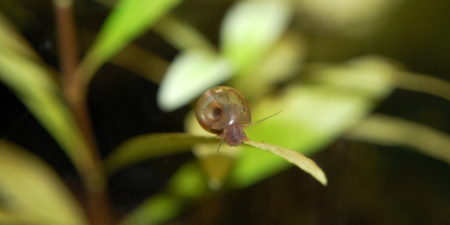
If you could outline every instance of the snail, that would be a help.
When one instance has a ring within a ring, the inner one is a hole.
[[[217,86],[219,87],[214,87],[204,92],[197,102],[195,111],[196,113],[196,117],[200,125],[208,132],[216,134],[230,146],[238,146],[243,142],[248,140],[243,128],[251,124],[251,113],[249,105],[246,99],[240,92],[233,88],[225,86]]]

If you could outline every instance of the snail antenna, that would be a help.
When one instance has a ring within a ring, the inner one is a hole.
[[[250,124],[249,126],[255,125],[260,123],[264,121],[277,115],[282,112],[281,110],[273,114],[259,120]]]

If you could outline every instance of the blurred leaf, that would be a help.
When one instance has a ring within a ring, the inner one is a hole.
[[[314,161],[300,153],[295,151],[278,146],[260,142],[252,141],[250,140],[245,142],[247,145],[271,152],[272,153],[281,157],[291,163],[295,165],[304,171],[309,174],[323,185],[326,186],[327,184],[327,180],[325,174],[322,170]]]
[[[153,196],[147,200],[127,215],[127,217],[120,222],[119,225],[155,225],[160,224],[169,220],[173,218],[179,214],[183,206],[183,202],[179,197],[168,194],[158,194]]]
[[[129,44],[120,51],[116,56],[112,58],[111,62],[117,65],[127,69],[155,83],[159,83],[166,72],[169,65],[168,61],[159,56],[155,55],[148,51],[136,45]]]
[[[62,94],[55,82],[50,77],[50,72],[42,65],[23,56],[16,52],[0,47],[0,80],[10,87],[40,122],[55,139],[70,157],[76,166],[82,171],[84,170],[90,161],[86,146],[82,139],[79,131],[69,110],[61,98]]]
[[[246,129],[249,138],[256,141],[262,141],[273,144],[300,151],[304,154],[311,154],[318,151],[329,143],[347,129],[358,122],[370,109],[372,100],[361,96],[334,90],[329,86],[293,86],[286,90],[281,95],[271,98],[267,98],[253,107],[254,118],[262,118],[268,115],[273,114],[275,110],[281,110],[281,113],[259,124]],[[241,155],[232,172],[231,180],[234,185],[241,187],[250,185],[260,180],[271,176],[288,167],[288,164],[283,160],[270,154],[252,149],[244,146]]]
[[[433,95],[441,97],[447,100],[450,100],[450,83],[444,80],[428,75],[411,73],[407,72],[399,71],[393,75],[393,81],[398,87],[410,90],[417,91]]]
[[[215,51],[215,47],[210,43],[207,38],[198,31],[195,28],[184,21],[172,15],[169,15],[164,18],[157,23],[156,23],[154,28],[156,32],[162,36],[166,41],[170,43],[174,46],[181,50],[202,49],[211,51]]]
[[[78,225],[87,224],[81,209],[54,172],[40,160],[34,156],[13,145],[2,141],[0,144],[0,195],[4,197],[2,205],[6,206],[5,212],[11,215],[12,218],[16,217],[25,224],[40,224],[45,225],[49,224],[68,225]]]
[[[229,174],[229,171],[234,167],[235,158],[239,156],[240,150],[236,147],[229,146],[225,144],[220,145],[218,142],[209,144],[208,143],[196,144],[192,149],[195,155],[200,162],[200,164],[207,177],[209,187],[214,190],[218,190],[221,188]],[[193,112],[192,112],[185,118],[185,128],[188,133],[193,134],[200,136],[212,135],[209,133],[200,126]]]
[[[38,55],[34,52],[30,45],[26,42],[24,38],[16,32],[12,26],[3,15],[4,14],[0,13],[0,33],[3,35],[0,35],[0,44],[1,48],[6,48],[10,51],[13,52],[17,52],[18,54],[23,56],[34,60],[38,60],[39,59]]]
[[[167,73],[163,79],[158,94],[158,104],[163,110],[170,111],[174,110],[188,103],[198,96],[209,87],[216,85],[224,81],[230,77],[232,72],[229,65],[226,60],[207,50],[192,50],[183,53],[176,58],[169,68]]]
[[[290,18],[290,12],[287,1],[275,0],[258,1],[254,0],[252,1],[241,1],[235,4],[231,10],[227,14],[224,20],[221,30],[221,48],[225,57],[232,63],[236,71],[240,74],[247,73],[249,69],[257,65],[262,58],[280,37],[284,31]]]
[[[154,134],[144,135],[132,138],[123,143],[107,158],[106,163],[107,170],[111,173],[130,164],[142,161],[151,158],[164,156],[190,150],[192,146],[198,143],[218,142],[218,139],[214,137],[201,136],[197,136],[181,133],[158,133]]]
[[[275,44],[273,48],[266,57],[263,58],[261,63],[244,76],[235,76],[231,81],[231,86],[239,90],[248,98],[257,98],[265,95],[269,93],[281,83],[296,75],[303,65],[303,62],[306,55],[306,49],[307,47],[303,37],[292,32],[290,32],[282,37],[280,41]]]
[[[392,80],[392,76],[396,71],[395,67],[389,63],[387,63],[387,60],[380,57],[372,56],[365,56],[352,60],[348,63],[341,66],[323,65],[317,64],[309,67],[310,72],[306,79],[309,81],[319,82],[321,84],[325,84],[335,86],[333,87],[352,92],[356,95],[361,95],[380,99],[385,97],[390,94],[393,88]]]
[[[147,225],[160,224],[169,220],[178,215],[186,203],[205,194],[208,191],[204,177],[203,177],[200,169],[196,163],[192,162],[186,164],[181,168],[180,168],[172,178],[164,192],[150,198],[137,208],[132,211],[119,225]]]
[[[246,131],[250,139],[256,141],[262,141],[298,151],[307,155],[317,152],[354,125],[358,123],[373,107],[377,101],[387,96],[392,89],[389,79],[391,65],[385,61],[377,58],[366,58],[359,60],[355,60],[347,64],[336,66],[325,66],[318,68],[311,73],[310,78],[318,78],[321,82],[308,85],[294,85],[285,89],[276,96],[265,98],[259,102],[252,105],[253,119],[263,118],[281,110],[279,114],[259,124],[248,127]],[[255,150],[249,147],[243,146],[242,154],[238,159],[230,177],[232,183],[238,187],[245,187],[275,174],[289,166],[285,161],[267,153]]]
[[[424,154],[439,160],[446,162],[450,164],[450,136],[446,134],[417,123],[393,117],[382,115],[373,115],[364,120],[353,129],[351,131],[348,138],[384,145],[392,146],[399,145],[413,148]]]
[[[182,1],[178,0],[154,0],[150,1],[142,0],[121,0],[115,7],[104,24],[96,41],[87,54],[81,65],[81,74],[86,77],[87,82],[91,79],[99,67],[107,61],[122,48],[142,33],[157,20],[163,16],[174,7]]]

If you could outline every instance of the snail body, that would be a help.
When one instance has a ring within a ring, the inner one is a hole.
[[[231,146],[235,146],[239,145],[244,141],[248,140],[247,136],[246,136],[243,128],[251,123],[251,113],[249,105],[244,96],[238,90],[225,86],[219,86],[210,89],[203,93],[203,94],[199,99],[196,105],[196,118],[202,127],[209,132],[216,134]]]

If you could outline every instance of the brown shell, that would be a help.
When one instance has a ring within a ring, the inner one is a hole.
[[[245,97],[236,90],[230,87],[223,86],[219,86],[207,90],[199,99],[196,106],[196,116],[198,121],[203,128],[208,131],[220,135],[229,145],[239,145],[243,140],[238,139],[246,139],[245,135],[243,131],[243,127],[251,123],[251,113],[249,105],[246,100]]]

